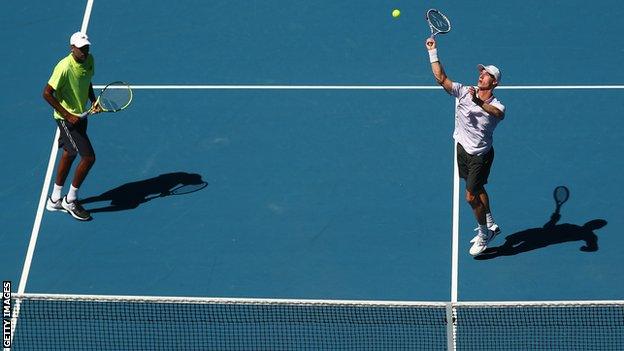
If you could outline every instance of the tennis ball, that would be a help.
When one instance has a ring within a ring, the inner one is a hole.
[[[399,9],[395,9],[392,11],[392,15],[394,18],[398,18],[400,15],[400,11]]]

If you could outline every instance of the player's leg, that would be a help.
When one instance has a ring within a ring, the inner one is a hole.
[[[80,188],[81,186],[95,162],[95,155],[91,155],[87,156],[82,156],[78,165],[76,169],[74,177],[72,181],[72,186],[76,188]],[[70,197],[71,201],[77,197]]]
[[[497,234],[498,234],[502,231],[498,225],[495,221],[493,217],[492,212],[490,207],[490,203],[489,196],[486,189],[484,187],[482,192],[478,195],[485,208],[487,225],[489,229],[493,231]]]
[[[65,126],[65,121],[56,120],[59,128],[60,134],[58,142],[58,147],[63,150],[61,158],[57,167],[56,178],[53,185],[53,190],[46,203],[46,209],[50,211],[60,211],[67,212],[62,206],[61,197],[62,199],[62,190],[74,160],[76,158],[77,152],[76,148],[72,145],[72,141],[68,133],[69,129]]]
[[[494,220],[490,204],[490,198],[484,186],[483,190],[480,196],[481,200],[485,207],[487,224],[489,229],[493,231],[495,234],[499,234],[501,231],[500,227]],[[493,164],[495,153],[494,148],[490,148],[492,149],[485,155],[485,163],[482,171],[484,179],[484,185],[486,184]]]
[[[486,208],[481,199],[481,193],[484,191],[480,189],[475,190],[467,189],[466,192],[466,200],[472,208],[475,218],[480,226],[482,225],[485,226],[487,225],[486,216]]]
[[[466,200],[470,205],[476,218],[478,223],[485,223],[485,220],[481,221],[480,220],[482,210],[480,208],[482,205],[479,195],[482,188],[481,180],[479,177],[479,169],[475,166],[479,164],[479,156],[469,155],[459,142],[457,145],[457,161],[459,177],[466,181]]]
[[[71,168],[73,162],[75,158],[75,155],[71,155],[66,151],[64,150],[58,165],[56,174],[56,178],[53,185],[53,190],[46,203],[46,209],[50,211],[58,211],[67,212],[62,206],[61,199],[62,201],[62,190],[68,174]]]
[[[478,223],[476,230],[477,234],[471,241],[473,244],[470,249],[470,254],[474,256],[481,254],[486,249],[489,242],[495,235],[492,231],[488,229],[487,225],[485,207],[480,198],[481,190],[469,189],[466,190],[466,200],[470,205],[473,211],[474,216]]]
[[[79,220],[87,220],[91,219],[89,212],[84,209],[80,204],[78,200],[78,190],[86,178],[91,168],[95,162],[95,154],[88,136],[86,132],[87,128],[87,120],[85,119],[68,128],[68,134],[71,140],[72,144],[80,155],[81,159],[77,167],[68,193],[63,199],[61,204],[73,217]]]
[[[479,197],[480,200],[483,205],[484,205],[486,213],[491,213],[490,209],[489,198],[488,194],[485,188],[482,189],[484,190],[480,192]]]
[[[487,183],[494,154],[494,150],[492,148],[489,152],[483,155],[474,155],[470,156],[469,171],[466,184],[466,201],[470,204],[478,224],[477,230],[477,235],[472,239],[473,244],[470,250],[470,255],[478,255],[484,251],[489,243],[494,237],[496,233],[490,230],[487,225],[487,208],[486,203],[482,199],[486,200],[489,206],[489,198],[483,186]]]

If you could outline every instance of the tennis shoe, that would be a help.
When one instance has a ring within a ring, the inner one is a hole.
[[[474,242],[469,251],[472,256],[476,256],[482,253],[487,249],[488,245],[491,241],[496,235],[492,230],[487,229],[486,232],[479,231]]]
[[[490,225],[488,225],[488,229],[494,232],[495,235],[497,235],[501,233],[501,230],[499,226],[494,222]]]
[[[85,221],[90,220],[91,216],[89,212],[84,209],[78,202],[77,200],[72,202],[67,202],[66,195],[62,200],[61,204],[64,209],[73,217],[78,220]]]
[[[496,223],[492,223],[491,225],[488,225],[488,229],[494,232],[494,236],[495,236],[501,233],[501,229],[500,228]],[[470,243],[474,243],[476,240],[478,235],[475,235],[470,241]],[[474,231],[478,231],[478,227],[474,229],[476,230]]]
[[[55,211],[68,212],[62,206],[62,199],[58,199],[56,202],[51,199],[51,197],[48,197],[46,204],[46,209],[49,211]]]

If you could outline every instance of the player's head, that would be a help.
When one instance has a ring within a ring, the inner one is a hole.
[[[478,85],[479,89],[494,89],[499,83],[501,79],[501,72],[496,66],[492,65],[486,65],[480,64],[476,66],[479,72]]]
[[[88,39],[88,37],[85,33],[79,32],[75,32],[70,38],[70,46],[73,57],[79,62],[84,62],[88,56],[91,43]]]

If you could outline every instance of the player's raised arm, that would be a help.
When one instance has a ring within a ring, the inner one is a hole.
[[[426,40],[426,47],[428,51],[430,59],[432,71],[435,78],[438,84],[442,86],[447,92],[451,93],[452,87],[452,82],[447,76],[439,60],[437,54],[436,40],[431,37]]]

